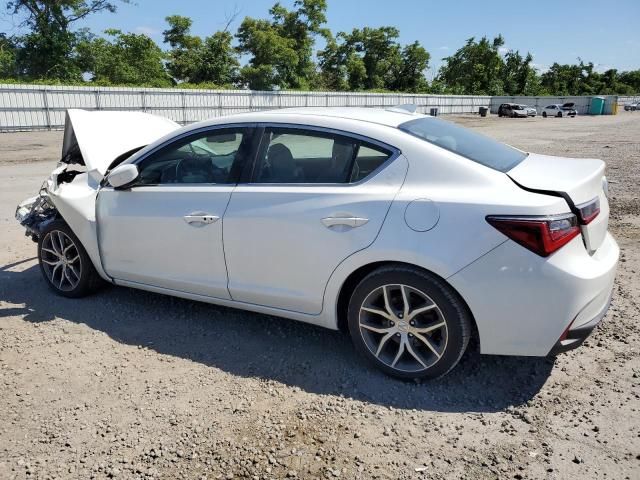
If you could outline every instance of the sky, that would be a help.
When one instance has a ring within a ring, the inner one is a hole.
[[[327,0],[328,27],[335,33],[369,26],[373,27],[390,25],[399,29],[402,45],[417,40],[431,53],[431,65],[426,77],[433,78],[443,58],[454,53],[470,37],[494,36],[502,34],[506,42],[504,48],[533,53],[535,67],[543,71],[553,63],[576,63],[578,57],[594,63],[599,71],[614,68],[626,70],[640,69],[640,0],[537,0],[533,1],[499,0]],[[103,13],[91,17],[78,26],[89,27],[95,34],[111,27],[150,35],[158,43],[162,43],[162,32],[166,26],[164,18],[173,13],[193,18],[192,33],[204,37],[223,27],[234,11],[240,12],[231,27],[234,32],[245,16],[266,18],[274,0],[134,0],[135,4],[119,6],[117,14]],[[0,30],[10,34],[17,31],[11,18],[5,15],[0,18]],[[280,0],[283,5],[290,8],[294,0]],[[323,42],[317,41],[316,49],[322,48]]]

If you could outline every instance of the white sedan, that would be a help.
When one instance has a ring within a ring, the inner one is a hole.
[[[16,216],[38,245],[38,257],[44,279],[55,292],[66,297],[83,297],[104,282],[289,318],[349,333],[357,350],[386,373],[403,378],[439,377],[454,368],[474,336],[484,354],[546,356],[580,345],[608,310],[619,253],[618,246],[607,230],[609,211],[603,161],[592,159],[573,159],[526,153],[443,120],[414,113],[409,109],[301,108],[228,116],[181,127],[168,120],[140,113],[68,111],[62,159],[37,197],[19,205]]]
[[[574,117],[578,114],[574,103],[566,103],[564,104],[554,104],[544,107],[542,111],[542,115],[544,118],[549,117]]]

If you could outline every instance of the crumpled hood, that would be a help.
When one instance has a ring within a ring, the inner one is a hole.
[[[167,118],[140,112],[102,111],[90,111],[70,108],[67,112],[62,150],[63,161],[75,149],[79,149],[84,163],[89,171],[96,170],[103,176],[111,163],[119,156],[130,151],[147,145],[181,127],[177,123]]]

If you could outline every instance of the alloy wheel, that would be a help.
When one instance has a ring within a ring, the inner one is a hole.
[[[418,372],[426,370],[438,362],[446,350],[448,337],[448,330],[444,315],[435,302],[425,293],[411,286],[400,284],[380,286],[368,294],[361,306],[359,313],[359,331],[369,351],[381,362],[389,367],[402,372]]]
[[[41,261],[47,278],[53,286],[62,291],[72,291],[77,287],[80,281],[82,272],[82,263],[78,249],[73,240],[65,233],[59,230],[53,230],[48,232],[42,242],[41,251]]]

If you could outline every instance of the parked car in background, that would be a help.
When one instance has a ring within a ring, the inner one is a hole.
[[[547,356],[579,346],[604,316],[609,306],[620,248],[608,231],[609,208],[604,162],[527,153],[447,121],[398,108],[384,110],[365,108],[298,108],[230,115],[181,127],[168,119],[141,113],[68,110],[61,159],[36,197],[19,204],[15,215],[35,242],[43,280],[59,295],[76,298],[89,294],[102,282],[293,319],[349,333],[356,349],[383,372],[405,379],[439,377],[457,365],[473,335],[484,354]],[[294,342],[313,341],[301,332]]]
[[[627,111],[633,111],[640,110],[640,102],[629,102],[624,105],[624,110]]]
[[[498,111],[498,116],[501,117],[505,116],[513,118],[518,117],[524,118],[528,116],[527,110],[525,109],[523,105],[512,103],[504,103],[499,106]]]
[[[567,116],[574,117],[577,115],[577,110],[574,108],[575,104],[571,102],[567,103],[561,104],[554,104],[544,107],[541,115],[545,118],[549,116],[554,117],[563,117]]]

